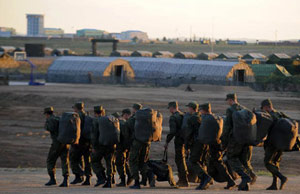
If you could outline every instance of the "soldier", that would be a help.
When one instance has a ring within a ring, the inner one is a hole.
[[[269,139],[267,137],[267,139],[264,143],[265,154],[264,161],[265,167],[272,173],[273,177],[273,181],[270,187],[267,188],[267,190],[278,190],[277,184],[278,178],[281,180],[280,190],[282,190],[287,182],[288,178],[281,174],[279,170],[280,163],[283,152],[283,150],[280,150],[276,148],[271,144]],[[261,109],[264,111],[269,113],[272,117],[274,121],[275,122],[279,120],[281,118],[286,118],[287,116],[277,111],[273,108],[273,105],[270,99],[266,99],[261,102]]]
[[[189,161],[193,170],[201,180],[200,186],[196,187],[196,190],[206,190],[212,180],[212,179],[208,174],[204,165],[206,160],[206,155],[208,148],[208,146],[201,143],[197,140],[198,132],[201,122],[201,116],[199,112],[198,111],[199,106],[197,102],[191,102],[185,106],[189,107],[188,108],[188,112],[192,115],[188,121],[188,125],[189,133],[188,132],[186,141],[192,142],[191,145],[190,156]]]
[[[228,161],[231,168],[242,177],[242,182],[238,185],[238,190],[248,191],[249,187],[248,183],[254,184],[256,180],[257,176],[254,174],[253,169],[251,165],[252,146],[244,145],[237,143],[233,136],[233,121],[232,116],[235,111],[246,109],[238,103],[236,94],[229,94],[225,97],[227,102],[230,107],[226,111],[226,120],[224,124],[224,129],[222,137],[222,143],[227,147],[227,151]]]
[[[50,177],[50,178],[49,182],[45,184],[47,186],[56,185],[55,170],[56,162],[59,156],[61,159],[62,173],[64,178],[63,182],[58,186],[63,187],[68,187],[69,185],[69,151],[70,145],[60,143],[57,139],[58,135],[59,118],[54,115],[53,112],[53,107],[48,107],[44,109],[44,114],[46,118],[45,129],[50,132],[52,143],[48,154],[47,161],[47,170]]]
[[[136,139],[135,139],[134,135],[135,115],[136,111],[140,110],[143,106],[140,104],[134,104],[132,110],[133,115],[130,117],[126,123],[126,127],[127,126],[132,138],[131,137],[132,143],[130,148],[130,152],[129,161],[130,171],[135,181],[134,185],[129,187],[132,189],[141,189],[140,185],[139,172],[140,171],[142,175],[142,184],[146,185],[147,177],[148,176],[147,171],[147,167],[146,163],[149,159],[149,154],[151,143],[152,142],[145,143],[141,142]]]
[[[92,163],[93,169],[97,177],[97,182],[95,185],[95,187],[99,186],[103,184],[104,184],[103,188],[112,188],[113,164],[115,148],[115,145],[109,146],[100,145],[99,142],[99,121],[98,119],[103,116],[105,112],[102,106],[95,106],[94,109],[94,114],[95,118],[93,122],[93,126],[91,135],[92,153]],[[105,174],[105,169],[103,166],[101,161],[104,157],[106,164],[106,177]]]
[[[84,181],[83,185],[90,185],[90,180],[92,175],[91,168],[91,160],[90,156],[91,152],[91,148],[90,141],[81,136],[78,145],[71,145],[70,158],[72,171],[75,175],[75,179],[71,182],[71,184],[75,184],[80,183]],[[83,130],[86,113],[84,110],[84,103],[82,102],[78,102],[72,107],[74,110],[74,112],[78,113],[81,121],[81,130]],[[84,180],[83,175],[87,176],[86,177],[85,182]]]
[[[227,187],[226,185],[225,189],[231,189],[235,187],[236,185],[234,181],[228,171],[223,161],[223,157],[221,145],[221,142],[217,142],[216,144],[210,144],[209,147],[209,151],[210,159],[209,157],[210,162],[209,163],[213,165],[218,171],[222,177],[226,178],[227,182]],[[210,103],[206,103],[201,105],[200,104],[199,108],[201,115],[209,114],[213,114],[211,110],[211,105]]]
[[[185,158],[185,151],[184,140],[181,136],[180,134],[182,123],[183,118],[183,114],[178,108],[178,103],[179,102],[175,101],[173,102],[169,102],[168,107],[169,110],[171,114],[169,121],[169,125],[170,131],[168,135],[167,136],[165,147],[166,150],[168,147],[169,142],[175,137],[174,143],[175,147],[175,162],[178,170],[178,174],[179,180],[176,184],[180,187],[188,187],[189,185],[187,175],[188,175],[188,171]]]
[[[131,113],[130,109],[126,109],[122,110],[122,116],[119,120],[120,124],[120,142],[117,146],[116,151],[116,164],[118,173],[120,177],[121,181],[120,183],[115,186],[120,187],[125,187],[126,185],[130,185],[133,180],[130,171],[128,162],[129,156],[129,148],[130,150],[128,139],[129,139],[127,129],[125,125],[126,121],[131,117]],[[126,173],[127,175],[127,184],[126,181]]]

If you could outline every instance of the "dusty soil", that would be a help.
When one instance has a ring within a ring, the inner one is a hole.
[[[261,100],[271,97],[274,104],[277,109],[283,111],[295,119],[300,119],[300,97],[293,93],[263,92],[256,92],[247,87],[238,87],[203,85],[191,86],[196,92],[184,92],[186,86],[182,86],[177,88],[156,88],[141,86],[122,86],[100,85],[72,85],[60,84],[55,85],[38,86],[34,87],[30,86],[0,86],[0,93],[0,167],[10,168],[45,167],[46,158],[51,141],[48,133],[44,131],[43,127],[45,118],[42,113],[44,107],[49,106],[54,106],[56,113],[60,114],[65,111],[70,111],[74,102],[81,100],[85,102],[87,111],[91,111],[94,105],[102,104],[106,109],[108,113],[120,111],[124,108],[130,107],[134,102],[139,102],[146,106],[150,106],[161,111],[164,116],[164,133],[162,142],[152,143],[151,154],[151,158],[161,159],[163,146],[168,128],[168,122],[169,114],[166,108],[168,101],[175,100],[179,101],[181,109],[184,110],[187,103],[195,100],[200,103],[211,102],[213,107],[213,112],[220,114],[224,114],[227,107],[224,100],[226,94],[230,92],[237,92],[240,103],[250,108],[259,107]],[[300,154],[295,153],[284,153],[284,155],[281,167],[283,172],[292,175],[300,175],[300,169],[298,163],[300,160]],[[263,156],[264,152],[262,148],[255,148],[253,154],[253,166],[256,171],[260,171],[265,170],[263,163]],[[170,145],[169,155],[171,163],[176,171],[174,164],[174,146]]]
[[[3,194],[10,193],[8,194],[19,193],[23,194],[28,193],[46,193],[52,194],[71,193],[75,194],[84,193],[107,193],[116,194],[114,193],[125,194],[139,193],[148,194],[158,194],[156,193],[164,194],[171,193],[175,194],[190,193],[203,193],[203,191],[198,191],[194,190],[197,185],[192,183],[190,188],[184,188],[176,189],[170,187],[167,182],[157,182],[156,188],[142,187],[142,190],[132,190],[128,188],[120,188],[104,189],[100,187],[96,188],[92,186],[87,186],[73,185],[68,188],[61,188],[56,186],[47,187],[43,185],[48,181],[48,177],[45,169],[14,169],[10,168],[8,169],[2,168],[0,171],[0,192]],[[289,177],[285,190],[280,191],[268,191],[264,190],[271,184],[272,178],[267,176],[259,176],[256,184],[250,187],[249,194],[278,193],[285,193],[294,194],[299,193],[300,185],[299,187],[300,177],[298,176]],[[211,194],[221,194],[237,193],[237,190],[227,191],[223,189],[225,183],[215,183],[204,193]],[[59,170],[58,173],[57,180],[59,185],[62,180],[61,173]],[[92,180],[92,184],[95,184],[97,178],[93,177]]]

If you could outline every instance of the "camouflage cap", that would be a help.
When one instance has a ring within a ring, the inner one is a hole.
[[[230,93],[232,94],[227,94],[226,97],[226,102],[228,99],[237,100],[237,96],[236,93]]]
[[[94,112],[102,112],[103,110],[103,106],[99,105],[101,106],[94,106]]]
[[[190,107],[194,109],[195,111],[199,106],[199,104],[198,103],[194,101],[195,102],[191,102],[186,105],[188,107]]]
[[[123,109],[122,112],[122,116],[125,114],[131,115],[131,110],[127,108],[128,109]]]
[[[131,107],[137,110],[143,109],[141,108],[143,107],[140,103],[137,103],[133,104],[133,107]]]
[[[261,104],[261,108],[263,108],[265,106],[273,106],[271,99],[266,99],[262,101]]]
[[[51,106],[52,107],[48,107],[44,108],[44,114],[49,113],[53,113],[54,111],[53,107]]]
[[[113,116],[117,118],[120,118],[121,116],[119,112],[116,112],[112,113],[112,117]]]
[[[78,108],[76,109],[80,110],[84,109],[84,102],[77,102],[71,107],[74,108]]]
[[[173,102],[169,102],[168,105],[168,110],[170,107],[177,108],[178,108],[178,102],[176,101],[171,101]]]
[[[211,104],[209,103],[206,103],[199,105],[199,110],[203,110],[207,111],[211,110]]]

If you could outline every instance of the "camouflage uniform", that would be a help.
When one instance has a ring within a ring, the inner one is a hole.
[[[265,154],[264,161],[265,167],[271,172],[273,176],[278,176],[279,172],[279,167],[281,159],[283,152],[282,150],[279,150],[272,145],[269,140],[268,138],[264,143]],[[281,118],[282,118],[285,116],[275,110],[273,110],[270,114],[275,122]]]
[[[73,174],[81,176],[86,175],[84,176],[88,177],[92,176],[91,165],[91,156],[90,158],[91,150],[91,146],[90,141],[82,137],[80,137],[79,143],[78,145],[72,144],[71,147],[70,156],[71,166]],[[78,113],[80,117],[81,123],[81,128],[82,130],[84,126],[84,122],[86,114],[84,111],[79,111]]]
[[[181,129],[183,117],[183,113],[179,111],[177,111],[170,116],[169,123],[170,131],[168,135],[167,136],[166,142],[168,143],[175,137],[174,143],[175,147],[175,161],[178,171],[178,176],[180,180],[187,180],[187,177],[188,171],[185,159],[185,151],[184,140],[180,135],[179,133]]]
[[[234,137],[233,136],[233,123],[232,116],[233,112],[238,111],[244,109],[244,107],[237,103],[228,108],[226,112],[226,119],[224,125],[224,130],[222,138],[222,141],[225,146],[227,145],[227,152],[228,160],[229,164],[233,170],[239,174],[243,179],[249,181],[251,180],[250,175],[253,174],[253,169],[251,165],[252,150],[252,146],[244,145],[237,143]]]
[[[121,178],[125,178],[126,174],[130,176],[129,163],[129,149],[130,147],[128,145],[128,134],[127,129],[125,123],[127,122],[124,120],[120,120],[120,143],[117,144],[116,153],[116,164],[118,173],[120,177]]]
[[[98,118],[95,118],[93,122],[93,128],[91,134],[91,143],[94,150],[91,155],[92,157],[92,164],[93,170],[97,176],[98,177],[99,177],[103,176],[105,169],[102,164],[103,157],[106,163],[106,173],[107,177],[111,179],[112,178],[114,173],[113,171],[114,159],[114,155],[116,146],[115,145],[109,146],[100,145],[99,142],[99,123]]]
[[[199,140],[197,140],[198,132],[201,122],[201,117],[200,113],[196,112],[191,117],[188,121],[188,127],[190,131],[190,135],[189,133],[186,141],[188,141],[192,142],[191,146],[191,150],[189,161],[193,170],[198,176],[202,178],[204,174],[205,175],[209,176],[206,170],[206,158],[208,150],[208,146],[199,142]]]
[[[51,117],[46,120],[45,127],[46,130],[49,131],[51,136],[52,142],[48,155],[47,160],[47,170],[49,175],[55,175],[56,163],[56,162],[59,156],[61,159],[62,172],[63,176],[69,176],[69,150],[70,146],[69,145],[60,143],[57,139],[58,135],[58,119],[56,116],[52,115]]]
[[[129,134],[131,138],[128,139],[130,139],[132,143],[130,148],[129,161],[130,171],[133,177],[136,181],[139,180],[139,171],[140,171],[143,177],[147,177],[148,167],[146,163],[149,159],[149,155],[151,144],[151,142],[145,143],[139,141],[134,138],[135,115],[132,115],[128,120],[126,123],[126,126]]]

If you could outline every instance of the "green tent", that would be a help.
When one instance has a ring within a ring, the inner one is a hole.
[[[249,66],[252,68],[252,69],[254,73],[255,77],[268,77],[272,75],[275,75],[287,77],[291,76],[291,75],[285,68],[285,67],[275,64],[253,64]]]

